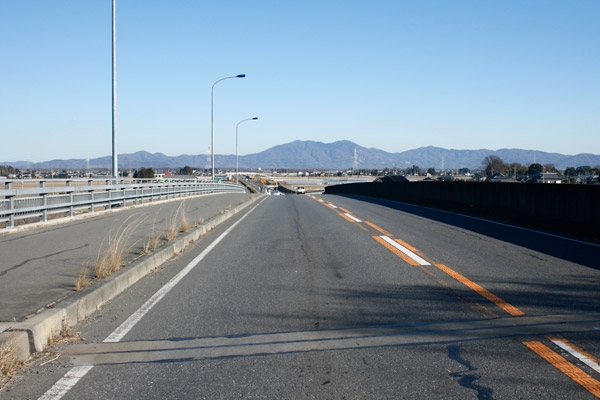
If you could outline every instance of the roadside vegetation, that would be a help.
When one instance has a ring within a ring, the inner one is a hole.
[[[21,364],[17,359],[14,342],[14,333],[12,333],[8,340],[4,343],[0,343],[0,390],[4,385],[14,374],[20,366]]]

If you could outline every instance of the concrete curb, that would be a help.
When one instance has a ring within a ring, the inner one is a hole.
[[[22,322],[10,323],[0,323],[0,346],[10,341],[12,348],[19,361],[25,361],[31,354],[44,350],[52,336],[58,334],[66,327],[73,327],[101,308],[105,304],[161,265],[183,251],[190,244],[219,225],[264,197],[256,196],[245,202],[222,214],[215,216],[189,233],[180,236],[160,249],[149,255],[139,259],[113,275],[88,288],[76,293],[58,304],[55,308],[45,310],[31,318]]]

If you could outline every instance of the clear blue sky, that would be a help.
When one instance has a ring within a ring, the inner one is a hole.
[[[238,121],[256,116],[260,119],[240,124],[240,154],[252,153],[295,140],[333,141],[347,139],[364,146],[397,152],[430,145],[458,149],[521,148],[568,154],[600,153],[600,0],[544,0],[334,1],[330,0],[278,1],[117,0],[117,125],[119,154],[144,150],[172,155],[206,153],[210,142],[210,85],[224,76],[246,73],[248,78],[223,81],[215,89],[215,149],[217,154],[235,154],[235,126]],[[0,161],[38,161],[111,155],[111,0],[0,0]]]

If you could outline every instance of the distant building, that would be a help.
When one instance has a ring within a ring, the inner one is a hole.
[[[562,183],[562,179],[560,175],[556,173],[538,173],[540,174],[536,174],[532,177],[536,183],[547,183],[558,184]]]
[[[516,179],[508,177],[500,173],[496,173],[486,179],[487,182],[518,182]]]

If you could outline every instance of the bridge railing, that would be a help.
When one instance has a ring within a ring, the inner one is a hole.
[[[241,185],[220,181],[212,181],[173,179],[78,179],[44,180],[8,180],[0,181],[0,185],[4,183],[4,189],[0,189],[0,229],[14,227],[17,220],[27,223],[40,221],[45,222],[51,216],[71,217],[77,214],[90,213],[115,207],[124,207],[151,202],[182,197],[224,192],[235,192],[242,193],[246,191]]]

